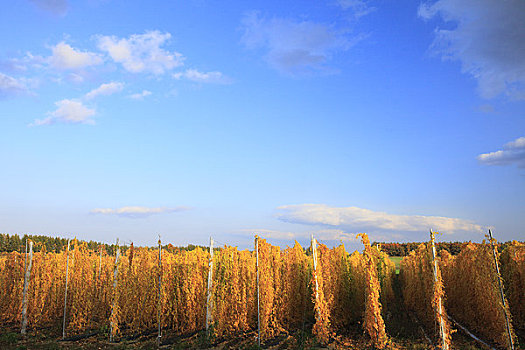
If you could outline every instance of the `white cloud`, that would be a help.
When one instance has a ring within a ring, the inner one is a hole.
[[[92,117],[96,114],[95,110],[84,105],[82,101],[78,99],[65,99],[55,103],[57,110],[48,113],[48,117],[41,119],[37,119],[29,126],[51,125],[57,123],[82,124],[96,124]],[[111,82],[109,83],[103,84],[87,93],[82,97],[86,102],[100,96],[107,96],[123,90],[124,84],[120,82]]]
[[[273,239],[290,240],[298,238],[299,236],[297,233],[266,229],[241,229],[240,232],[247,233],[260,236],[262,238],[266,239],[268,238]]]
[[[124,85],[123,83],[119,82],[112,82],[104,84],[103,84],[89,92],[85,95],[85,99],[90,100],[98,96],[102,95],[106,96],[119,92],[123,89]]]
[[[8,59],[0,61],[0,69],[1,69],[8,72],[26,72],[27,70],[27,66],[25,61],[24,63],[24,59],[16,58],[8,58]]]
[[[55,111],[48,113],[49,117],[42,119],[36,119],[30,126],[50,125],[57,123],[84,124],[96,124],[92,118],[96,113],[94,109],[91,109],[83,105],[80,101],[64,99],[55,103],[57,107]]]
[[[292,240],[302,239],[300,240],[309,239],[313,234],[318,240],[331,241],[356,241],[358,240],[355,233],[348,233],[338,229],[326,229],[297,232],[282,231],[267,229],[242,229],[241,232],[260,236],[265,239]]]
[[[152,95],[152,92],[147,90],[143,90],[142,92],[129,95],[128,97],[137,100],[141,100],[148,96]]]
[[[410,215],[398,215],[381,212],[355,207],[332,207],[321,204],[301,204],[299,205],[289,205],[278,207],[279,212],[277,216],[280,220],[285,222],[328,227],[332,229],[340,229],[342,233],[351,232],[385,232],[383,231],[412,232],[417,231],[426,232],[430,229],[449,234],[455,233],[460,231],[469,232],[480,232],[484,229],[482,226],[463,219],[434,216]]]
[[[505,146],[506,148],[515,149],[525,149],[525,137],[521,137],[517,139],[506,144]]]
[[[351,11],[356,19],[358,19],[376,10],[375,8],[370,6],[367,1],[359,0],[338,0],[337,3],[343,10],[347,10]]]
[[[7,75],[0,72],[0,98],[19,94],[28,92],[28,89],[26,83],[23,79],[17,79]]]
[[[74,73],[70,73],[68,76],[68,80],[74,83],[78,84],[83,83],[85,79],[83,75],[81,74]]]
[[[66,0],[29,0],[32,2],[42,9],[56,15],[65,15],[68,9],[68,1]]]
[[[52,55],[49,59],[50,64],[54,67],[58,69],[68,70],[73,69],[79,69],[91,66],[103,64],[103,58],[98,54],[86,51],[81,51],[74,48],[64,42],[61,42],[52,48]]]
[[[321,230],[317,230],[312,232],[312,233],[317,240],[332,241],[341,241],[345,242],[352,241],[359,241],[359,239],[355,233],[350,233],[340,229],[325,229]]]
[[[520,137],[515,140],[508,143],[504,145],[503,150],[482,154],[480,154],[477,158],[479,162],[489,165],[508,165],[515,164],[521,168],[525,168],[525,137]]]
[[[227,84],[231,83],[231,79],[227,77],[222,73],[217,71],[207,72],[200,72],[194,69],[189,69],[184,72],[175,73],[172,75],[175,79],[179,79],[184,78],[191,81],[200,83],[221,84]]]
[[[525,0],[439,0],[433,3],[422,4],[419,8],[419,15],[426,20],[439,15],[446,22],[455,24],[454,28],[448,29],[435,28],[435,41],[432,46],[433,51],[442,55],[443,59],[457,60],[461,62],[463,72],[471,75],[477,80],[480,94],[485,98],[492,98],[504,93],[513,99],[525,99],[525,32],[524,28],[525,18]]]
[[[98,39],[98,46],[100,50],[107,52],[114,61],[122,64],[125,69],[132,73],[147,72],[155,74],[163,74],[164,72],[183,65],[184,58],[181,53],[171,52],[161,48],[171,37],[170,33],[162,33],[158,31],[148,31],[143,34],[135,34],[126,39],[113,36],[100,36]]]
[[[94,214],[115,215],[123,217],[137,218],[150,216],[156,214],[168,213],[179,212],[189,210],[189,208],[181,206],[181,207],[170,208],[164,207],[158,207],[154,208],[138,206],[128,206],[115,209],[107,208],[99,208],[93,209],[90,213]]]
[[[1,63],[1,65],[10,71],[25,72],[29,71],[30,69],[35,70],[41,70],[45,68],[49,63],[51,57],[45,57],[38,55],[34,55],[30,52],[26,52],[24,56],[20,57],[14,57],[10,58],[6,61]]]
[[[248,49],[262,49],[265,53],[265,58],[271,66],[282,72],[292,74],[313,71],[321,71],[326,70],[326,64],[334,53],[346,50],[360,38],[348,39],[345,35],[329,25],[310,21],[298,21],[290,19],[278,18],[269,19],[260,17],[255,11],[243,17],[242,24],[244,31],[241,41]]]

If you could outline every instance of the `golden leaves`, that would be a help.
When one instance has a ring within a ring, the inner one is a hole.
[[[456,257],[451,257],[444,255],[443,273],[447,299],[447,308],[454,317],[472,331],[504,347],[508,347],[508,337],[506,331],[505,314],[502,307],[500,292],[498,288],[497,274],[495,269],[491,245],[484,242],[480,244],[468,243]],[[508,277],[513,269],[510,265],[502,264],[510,269],[504,270]],[[503,257],[508,253],[504,252]]]

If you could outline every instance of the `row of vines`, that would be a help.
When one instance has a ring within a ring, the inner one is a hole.
[[[438,337],[442,338],[441,348],[450,346],[451,321],[466,328],[481,338],[500,348],[511,349],[517,343],[514,328],[525,331],[525,244],[517,242],[510,243],[500,255],[496,247],[485,241],[480,244],[466,243],[458,255],[454,256],[443,250],[439,256],[432,257],[432,241],[427,244],[422,244],[401,261],[400,277],[404,304],[418,319],[427,333],[434,337],[434,342],[439,344]],[[496,260],[501,269],[499,275],[496,266]],[[441,307],[439,311],[438,302]]]
[[[362,233],[363,252],[348,253],[342,244],[331,249],[313,239],[311,248],[304,249],[297,242],[292,248],[282,249],[256,237],[257,250],[241,250],[228,246],[215,250],[210,264],[210,252],[200,248],[190,251],[174,249],[163,251],[159,262],[159,252],[155,249],[129,247],[122,256],[108,255],[104,249],[93,250],[81,243],[73,242],[71,250],[57,253],[41,251],[33,255],[27,292],[27,315],[29,329],[61,328],[65,313],[65,330],[68,335],[80,334],[94,330],[105,330],[117,338],[121,334],[135,334],[160,328],[164,333],[189,334],[206,329],[208,313],[210,324],[210,334],[219,339],[232,338],[260,329],[261,339],[268,339],[280,334],[294,332],[309,327],[320,343],[328,343],[338,336],[359,329],[366,334],[372,346],[381,349],[387,347],[388,339],[383,318],[396,303],[403,303],[406,309],[418,319],[435,344],[446,350],[451,345],[452,319],[499,347],[510,348],[509,331],[515,342],[514,328],[523,332],[525,325],[525,244],[514,242],[496,256],[501,265],[501,275],[505,289],[505,304],[501,300],[498,278],[490,244],[465,244],[459,255],[453,256],[444,251],[437,257],[432,249],[432,241],[421,245],[401,261],[399,278],[402,295],[394,295],[395,265],[379,247],[371,247],[367,236]],[[24,277],[28,263],[24,254],[13,252],[0,255],[0,324],[17,327],[22,321]],[[208,277],[210,266],[213,268],[209,285]],[[508,329],[505,315],[511,323]]]
[[[71,250],[57,253],[41,251],[33,255],[27,294],[28,327],[34,329],[49,327],[60,328],[66,311],[65,329],[68,336],[104,328],[114,336],[125,333],[135,334],[160,327],[163,331],[178,334],[188,334],[206,329],[207,305],[210,309],[211,331],[216,338],[229,338],[258,329],[258,305],[261,339],[268,339],[281,333],[302,330],[309,324],[320,343],[329,342],[333,337],[361,324],[375,346],[383,349],[387,342],[381,307],[393,302],[392,280],[395,273],[394,264],[363,235],[364,252],[348,254],[343,245],[330,249],[314,240],[317,263],[314,268],[312,248],[305,250],[297,243],[291,248],[284,249],[268,244],[264,239],[256,238],[259,253],[227,246],[214,251],[212,264],[213,268],[208,302],[208,277],[211,253],[200,248],[190,251],[179,250],[163,251],[159,262],[159,253],[156,249],[131,247],[122,255],[108,255],[105,250],[91,250],[83,243],[73,242]],[[0,256],[0,323],[14,327],[21,323],[24,277],[27,263],[25,254],[13,252]],[[66,294],[66,267],[67,271],[67,299]]]

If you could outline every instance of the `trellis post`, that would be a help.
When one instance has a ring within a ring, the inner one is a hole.
[[[28,239],[26,236],[25,247],[25,255],[24,270],[24,274],[27,268],[27,263],[28,247]]]
[[[509,342],[509,346],[511,350],[514,350],[514,346],[512,336],[510,322],[508,313],[508,309],[505,298],[503,287],[502,279],[500,274],[496,248],[492,234],[491,230],[489,228],[489,239],[491,244],[493,255],[494,262],[496,270],[501,300],[503,309],[506,322],[506,328],[508,336]]]
[[[68,274],[69,258],[70,244],[70,240],[68,239],[67,249],[66,258],[66,275],[65,288],[64,303],[63,322],[63,330],[62,339],[65,339],[65,335],[66,317],[67,296],[68,288]]]
[[[441,343],[442,343],[441,349],[445,350],[449,349],[448,343],[446,339],[446,332],[443,317],[441,296],[438,296],[437,305],[437,309],[439,319]],[[433,266],[434,286],[438,283],[438,277],[437,273],[438,271],[438,267],[436,257],[435,240],[434,233],[431,228],[430,230],[431,248],[432,252]]]
[[[207,335],[209,338],[209,328],[211,321],[212,316],[211,315],[212,309],[211,300],[211,296],[213,277],[213,239],[210,235],[210,239],[209,254],[210,254],[209,265],[208,282],[207,287],[207,293],[206,316],[206,329]]]
[[[99,273],[98,275],[100,281],[101,273],[102,257],[102,245],[100,245],[99,250],[100,250],[99,255]]]
[[[120,253],[119,240],[117,237],[116,244],[116,253],[114,271],[114,275],[113,288],[114,296],[112,305],[112,309],[110,319],[110,342],[113,342],[114,338],[113,337],[113,330],[115,326],[113,323],[115,314],[115,305],[117,301],[117,293],[116,288],[117,288],[118,266],[119,259]]]
[[[257,312],[258,332],[258,347],[260,348],[261,344],[260,325],[260,296],[259,275],[259,253],[258,244],[259,238],[257,235],[255,238],[256,259],[256,271],[257,291]]]
[[[319,290],[317,275],[317,242],[312,233],[311,238],[311,243],[313,259],[314,274],[315,284],[315,291],[316,303],[320,302],[319,301],[319,294],[318,290]]]
[[[27,320],[27,313],[28,293],[28,289],[32,264],[33,250],[33,242],[29,239],[29,263],[26,268],[24,280],[23,296],[22,309],[22,317],[21,334],[24,335],[26,334]],[[26,252],[26,260],[27,258],[27,250]]]
[[[161,347],[160,346],[161,342],[161,307],[162,305],[161,300],[161,296],[162,274],[162,251],[161,238],[159,233],[158,247],[159,259],[159,266],[158,287],[158,329],[157,346]]]

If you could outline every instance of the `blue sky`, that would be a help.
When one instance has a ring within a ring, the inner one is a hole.
[[[400,241],[427,240],[429,228],[442,232],[441,240],[480,240],[489,227],[500,241],[525,238],[525,3],[520,0],[377,1],[351,0],[289,2],[277,1],[150,1],[86,0],[26,0],[4,2],[0,17],[0,145],[0,232],[46,234],[113,242],[116,238],[141,245],[154,245],[157,234],[173,244],[206,244],[211,234],[218,243],[252,247],[255,232],[284,247],[296,240],[306,245],[311,234],[332,246],[340,241],[356,248],[355,233],[368,232],[373,240]]]

